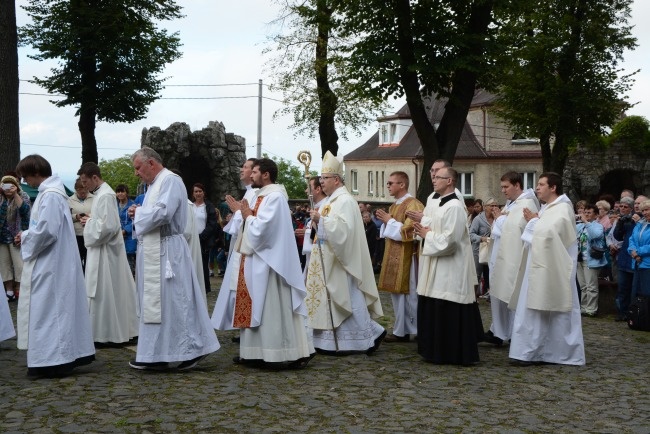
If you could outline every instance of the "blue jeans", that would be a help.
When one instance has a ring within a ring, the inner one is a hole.
[[[634,276],[634,272],[618,269],[618,288],[615,301],[620,317],[626,318],[631,298],[632,285]]]

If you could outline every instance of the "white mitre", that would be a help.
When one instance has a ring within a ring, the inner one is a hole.
[[[332,174],[337,175],[341,178],[344,178],[345,170],[344,168],[343,157],[334,156],[330,151],[327,151],[323,158],[321,174]]]

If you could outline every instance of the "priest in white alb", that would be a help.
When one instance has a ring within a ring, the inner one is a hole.
[[[251,176],[253,188],[259,188],[255,203],[249,205],[247,201],[242,201],[241,214],[244,221],[244,229],[235,248],[242,256],[234,309],[234,326],[240,328],[240,356],[235,358],[236,363],[270,364],[277,367],[304,368],[314,354],[314,349],[308,339],[305,323],[307,312],[305,306],[305,290],[285,187],[275,183],[278,172],[276,163],[266,157],[255,161]]]
[[[41,155],[29,155],[19,162],[16,171],[32,188],[38,188],[38,195],[32,208],[29,229],[18,234],[15,241],[20,246],[24,263],[18,309],[17,331],[18,335],[18,348],[27,350],[28,375],[54,377],[67,375],[76,367],[90,363],[96,358],[83,273],[65,187],[59,176],[53,176],[50,164]]]
[[[139,334],[136,358],[129,363],[132,368],[142,370],[191,369],[204,357],[219,349],[219,343],[211,325],[203,292],[200,287],[184,232],[187,221],[187,192],[182,179],[163,166],[161,156],[151,148],[143,147],[131,157],[136,174],[149,186],[141,207],[134,205],[127,211],[133,219],[133,229],[138,239],[138,247],[136,267],[136,276],[140,310]]]
[[[378,349],[387,331],[373,319],[382,316],[383,312],[376,284],[362,220],[358,205],[345,186],[343,179],[344,170],[343,162],[328,151],[323,158],[321,181],[322,190],[329,196],[320,209],[311,211],[312,226],[318,229],[312,249],[307,276],[307,307],[309,315],[309,325],[313,330],[314,348],[322,354],[338,355],[364,352],[369,355]]]
[[[83,186],[94,195],[90,214],[82,217],[84,243],[87,250],[85,278],[94,341],[98,343],[111,343],[115,344],[127,342],[138,335],[138,321],[136,307],[136,293],[135,286],[126,255],[115,191],[102,179],[99,166],[91,161],[83,164],[77,173]]]
[[[418,352],[426,361],[437,364],[455,364],[468,366],[479,362],[478,344],[483,334],[482,325],[474,290],[477,280],[469,234],[466,222],[466,213],[465,208],[455,190],[458,174],[452,167],[444,167],[437,170],[432,176],[436,197],[431,199],[436,201],[434,206],[427,206],[421,223],[414,223],[415,233],[423,239],[420,255],[420,273],[417,287],[418,299]]]
[[[508,308],[512,294],[515,290],[517,276],[521,259],[527,252],[521,239],[526,223],[523,213],[526,208],[534,214],[538,209],[538,202],[532,189],[523,190],[522,174],[512,171],[504,174],[501,178],[501,190],[508,201],[502,212],[496,211],[494,217],[491,236],[493,240],[489,267],[490,273],[490,304],[492,315],[492,323],[485,337],[486,342],[499,346],[510,339],[514,317],[514,311]]]
[[[586,363],[580,311],[580,305],[576,285],[576,278],[578,247],[575,218],[572,202],[562,193],[562,179],[557,173],[547,172],[540,175],[536,189],[537,197],[545,204],[539,212],[539,217],[528,210],[524,210],[524,215],[528,222],[522,237],[529,251],[519,275],[520,289],[514,293],[510,302],[511,310],[516,307],[509,356],[516,364],[525,365],[543,363],[582,365]]]
[[[241,262],[241,254],[234,249],[243,227],[243,219],[241,213],[241,202],[229,195],[226,195],[226,202],[233,214],[230,221],[224,228],[224,232],[231,235],[227,266],[224,274],[222,283],[212,315],[211,321],[214,328],[218,330],[232,330],[236,328],[233,326],[234,304],[236,295],[238,278]],[[246,190],[243,199],[249,204],[253,203],[256,195],[257,189],[252,186],[251,176],[253,165],[256,159],[250,158],[244,162],[240,170],[240,179]],[[237,337],[232,340],[237,343],[240,337]]]

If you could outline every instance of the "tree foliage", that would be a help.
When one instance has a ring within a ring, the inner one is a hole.
[[[158,77],[166,64],[181,56],[178,50],[180,44],[178,36],[157,27],[157,22],[181,17],[181,8],[172,0],[128,0],[114,1],[92,0],[29,0],[29,5],[24,8],[33,21],[19,30],[22,42],[31,45],[39,52],[31,57],[37,60],[58,59],[58,66],[51,69],[51,76],[44,78],[34,77],[33,81],[50,92],[64,95],[64,99],[52,101],[57,107],[76,106],[82,145],[82,161],[98,161],[97,146],[94,134],[96,121],[119,122],[133,122],[146,116],[149,105],[159,97],[163,79]]]
[[[16,17],[14,0],[0,0],[0,175],[14,170],[20,158],[19,110],[19,85]]]
[[[501,114],[512,128],[525,136],[540,138],[544,169],[562,173],[568,156],[568,151],[578,143],[589,142],[603,133],[606,127],[611,127],[627,106],[621,97],[631,86],[633,73],[624,75],[619,67],[624,50],[634,48],[636,44],[628,24],[632,0],[555,0],[551,2],[525,2],[518,8],[511,8],[500,32],[507,55],[501,58],[504,62],[500,67],[502,84],[499,88]]]
[[[102,179],[110,185],[114,190],[118,184],[124,184],[128,186],[130,196],[137,196],[137,187],[140,182],[139,178],[135,175],[130,155],[125,155],[116,159],[108,160],[103,159],[98,163],[102,175]]]
[[[336,156],[338,152],[338,129],[343,138],[347,139],[349,131],[359,136],[365,126],[387,107],[384,98],[359,91],[356,83],[344,74],[348,64],[343,49],[350,41],[341,37],[339,27],[343,18],[339,12],[341,0],[283,0],[281,16],[273,23],[279,27],[278,33],[271,37],[264,53],[271,56],[266,65],[274,74],[274,81],[271,88],[282,92],[285,106],[277,111],[273,116],[288,115],[293,117],[292,127],[296,135],[304,134],[312,139],[318,130],[323,156],[328,149]]]
[[[631,149],[635,152],[644,155],[650,154],[650,123],[645,117],[639,116],[630,116],[623,119],[615,125],[607,138],[607,145],[616,142],[620,142]]]
[[[307,182],[304,171],[292,162],[280,157],[273,157],[272,160],[278,165],[278,175],[275,183],[284,185],[290,199],[307,199],[307,194],[305,193],[307,186]],[[310,171],[310,175],[315,176],[319,174],[315,171]],[[269,158],[269,156],[265,153],[262,157]]]
[[[452,163],[477,85],[487,83],[490,59],[499,51],[493,37],[493,11],[494,5],[507,0],[440,0],[436,1],[394,0],[369,0],[362,2],[345,1],[342,36],[356,39],[354,44],[349,46],[347,76],[356,84],[355,91],[376,97],[405,96],[413,124],[423,149],[424,167],[429,168],[436,159],[443,158]],[[448,97],[440,124],[436,131],[430,121],[425,101],[433,97]],[[433,188],[428,171],[422,171],[417,197],[424,201]]]

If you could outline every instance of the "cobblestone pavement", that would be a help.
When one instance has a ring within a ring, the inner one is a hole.
[[[151,373],[130,369],[127,362],[135,355],[132,348],[98,349],[95,363],[75,370],[72,376],[59,379],[31,379],[26,376],[26,352],[16,350],[15,339],[0,343],[0,432],[46,433],[101,432],[153,433],[162,432],[351,432],[555,432],[650,433],[650,333],[634,331],[608,317],[585,318],[583,324],[588,364],[583,367],[549,365],[518,367],[509,364],[507,347],[480,346],[481,363],[473,367],[439,366],[426,363],[416,354],[416,343],[384,344],[373,356],[359,355],[343,357],[316,356],[305,370],[271,371],[232,364],[232,357],[238,355],[238,346],[230,341],[235,332],[219,332],[222,349],[203,360],[196,369],[180,373]],[[386,316],[379,321],[390,328],[392,317],[390,298],[381,295]],[[489,305],[481,300],[484,325],[489,327]],[[216,295],[214,290],[209,297],[210,310],[214,305]],[[220,280],[214,279],[213,287],[219,288]],[[15,322],[16,304],[11,304]]]

